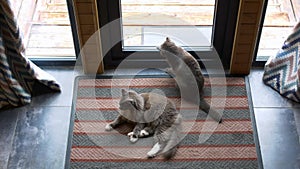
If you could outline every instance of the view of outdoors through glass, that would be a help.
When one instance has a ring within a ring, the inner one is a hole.
[[[262,31],[261,38],[259,44],[259,49],[257,55],[257,61],[265,61],[271,56],[275,55],[281,47],[287,37],[291,32],[294,26],[300,19],[300,0],[269,0],[266,13]]]
[[[11,6],[12,6],[22,34],[25,47],[25,53],[28,58],[75,58],[75,53],[73,40],[66,0],[11,0]]]
[[[215,0],[184,0],[186,1],[176,0],[121,0],[122,31],[124,40],[123,47],[146,46],[156,46],[162,43],[167,35],[168,36],[176,40],[179,45],[195,46],[199,47],[203,46],[207,47],[211,46],[212,33],[215,7]]]
[[[154,47],[162,43],[167,35],[176,41],[178,45],[193,47],[210,47],[212,42],[215,7],[215,0],[187,0],[183,1],[179,0],[120,0],[121,4],[122,28],[123,40],[123,48],[130,47]],[[75,58],[75,53],[68,11],[66,0],[11,0],[11,4],[13,8],[24,38],[24,42],[26,50],[26,56],[30,58]],[[265,19],[259,44],[259,48],[257,56],[257,61],[264,61],[276,53],[283,43],[286,37],[300,18],[300,0],[269,0]]]

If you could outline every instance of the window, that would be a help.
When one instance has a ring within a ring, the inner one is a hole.
[[[156,0],[152,1],[140,0],[138,1],[134,0],[120,0],[121,8],[120,8],[122,20],[122,32],[124,40],[123,41],[122,48],[138,47],[142,46],[149,47],[153,47],[160,43],[168,36],[173,39],[177,40],[177,43],[183,46],[187,45],[191,47],[210,47],[212,40],[212,30],[214,22],[215,0],[192,0],[184,1]]]
[[[300,0],[269,0],[265,2],[264,20],[262,20],[263,27],[261,29],[260,40],[258,41],[256,58],[255,56],[254,61],[255,63],[264,65],[267,60],[271,56],[275,55],[281,47],[287,37],[292,30],[294,26],[300,18]]]
[[[135,52],[139,51],[136,57],[138,59],[152,59],[152,61],[161,59],[156,50],[156,46],[160,45],[164,41],[167,36],[172,38],[178,44],[184,47],[194,55],[200,61],[212,61],[212,55],[216,55],[215,49],[219,53],[224,66],[229,66],[235,27],[236,15],[238,10],[239,0],[228,1],[224,0],[189,0],[185,1],[173,0],[155,0],[151,1],[143,0],[117,0],[115,1],[103,0],[97,2],[99,13],[101,31],[101,35],[103,48],[108,50],[105,57],[105,64],[116,65],[123,59]]]
[[[75,60],[76,55],[74,43],[73,36],[76,37],[74,33],[74,29],[71,25],[73,13],[69,14],[69,11],[73,12],[70,5],[67,4],[67,0],[12,0],[11,3],[21,31],[23,35],[23,40],[25,47],[25,52],[26,56],[32,60],[53,60]]]

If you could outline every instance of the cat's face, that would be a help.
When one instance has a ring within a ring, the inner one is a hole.
[[[127,119],[134,122],[139,122],[141,118],[142,114],[143,113],[140,113],[143,109],[144,104],[143,99],[139,94],[134,91],[130,90],[128,91],[124,89],[122,89],[122,94],[119,103],[120,114]]]
[[[122,89],[122,93],[121,98],[119,102],[119,109],[122,110],[139,110],[139,106],[141,105],[138,105],[137,98],[139,97],[137,93],[134,91],[128,91],[124,89]]]
[[[167,37],[164,43],[162,44],[158,47],[157,48],[160,52],[160,54],[164,57],[168,57],[165,55],[170,55],[175,54],[175,56],[178,52],[178,48],[175,44],[175,43],[170,40],[171,39]]]

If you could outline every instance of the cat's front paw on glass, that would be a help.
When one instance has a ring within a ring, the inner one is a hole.
[[[133,133],[135,132],[130,132],[126,135],[128,135],[130,142],[135,143],[138,139],[138,137]]]
[[[110,131],[114,128],[110,125],[112,124],[107,124],[105,127],[106,132],[107,131]]]
[[[172,68],[167,68],[163,69],[166,73],[173,74],[173,72]]]

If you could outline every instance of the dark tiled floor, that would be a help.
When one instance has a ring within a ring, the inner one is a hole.
[[[260,144],[263,163],[265,169],[300,169],[300,144],[299,140],[300,126],[300,104],[289,101],[281,96],[271,88],[266,86],[262,82],[263,71],[258,69],[252,71],[250,75],[249,74],[249,79],[251,90],[253,104],[256,120],[259,139]]]
[[[23,107],[4,111],[0,111],[0,169],[14,169],[18,168],[25,169],[41,169],[45,168],[54,169],[64,168],[67,145],[73,90],[73,81],[75,74],[72,67],[62,67],[58,68],[43,68],[48,72],[54,76],[60,83],[62,87],[62,93],[51,93],[34,97],[31,104]],[[300,151],[299,142],[300,122],[300,105],[290,102],[280,96],[274,91],[262,83],[262,70],[253,70],[249,76],[253,104],[257,125],[259,139],[264,169],[296,169],[300,168]]]

